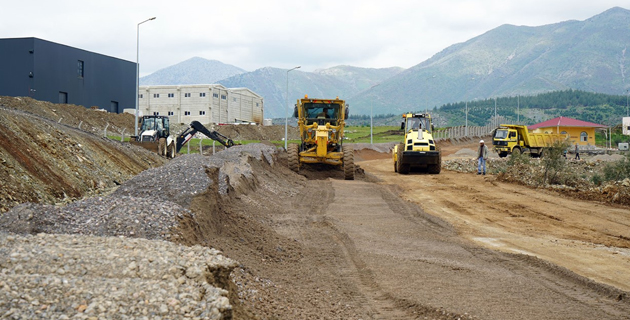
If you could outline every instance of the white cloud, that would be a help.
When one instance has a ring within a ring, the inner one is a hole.
[[[237,0],[218,2],[188,0],[178,1],[124,1],[32,0],[4,4],[0,16],[0,38],[36,37],[132,61],[136,59],[136,24],[155,15],[158,19],[140,25],[140,51],[141,73],[147,74],[195,56],[222,61],[249,70],[267,66],[286,68],[301,65],[304,71],[344,64],[366,67],[412,66],[425,60],[450,45],[465,41],[503,24],[535,26],[569,20],[583,20],[616,6],[627,6],[626,1],[612,0],[593,1],[549,0],[518,1],[514,0],[451,0],[441,1],[383,0],[255,1]]]

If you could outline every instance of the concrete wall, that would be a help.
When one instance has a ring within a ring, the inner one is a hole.
[[[90,107],[95,106],[113,112],[121,112],[125,108],[135,108],[135,63],[83,50],[35,38],[15,38],[13,39],[0,39],[0,95],[13,96],[29,96],[35,99],[57,103],[63,102]],[[79,70],[79,60],[82,65],[82,74]]]
[[[198,121],[205,124],[214,123],[231,123],[239,121],[254,122],[262,124],[263,106],[263,98],[248,89],[241,88],[231,89],[226,88],[221,85],[183,85],[181,86],[141,86],[139,92],[139,110],[144,115],[156,114],[169,116],[171,121],[179,123],[189,123],[193,121]],[[132,114],[134,110],[125,110]]]

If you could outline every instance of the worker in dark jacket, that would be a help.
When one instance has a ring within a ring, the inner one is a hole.
[[[479,175],[483,174],[484,176],[486,173],[486,162],[488,155],[488,149],[485,145],[483,140],[480,140],[478,149],[477,153],[478,165],[478,170],[477,174]],[[482,170],[483,167],[483,172]]]
[[[579,149],[579,147],[577,143],[575,145],[575,160],[580,160]]]

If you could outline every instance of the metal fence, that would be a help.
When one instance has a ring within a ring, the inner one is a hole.
[[[472,126],[467,128],[464,126],[458,126],[456,127],[451,127],[439,130],[434,130],[433,135],[436,140],[457,138],[472,137],[480,137],[488,135],[496,128],[492,126]]]

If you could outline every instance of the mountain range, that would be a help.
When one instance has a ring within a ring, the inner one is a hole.
[[[265,98],[265,118],[284,117],[286,106],[287,74],[290,86],[289,99],[291,104],[305,94],[314,97],[339,97],[348,101],[352,114],[369,114],[372,107],[375,114],[397,113],[429,109],[449,103],[522,95],[531,95],[551,91],[572,89],[611,94],[624,94],[630,86],[628,50],[630,43],[630,10],[616,7],[583,21],[572,20],[538,27],[502,25],[470,40],[449,46],[429,59],[405,70],[396,67],[380,69],[341,66],[308,72],[267,67],[250,72],[215,61],[210,61],[200,58],[194,58],[142,78],[141,83],[154,84],[220,83],[228,87],[248,87]],[[161,72],[160,77],[150,78]]]
[[[206,59],[198,57],[194,57],[174,65],[157,71],[140,79],[140,85],[172,85],[195,84],[212,84],[216,83],[220,80],[244,73],[247,71],[232,65],[226,64],[219,61]]]

